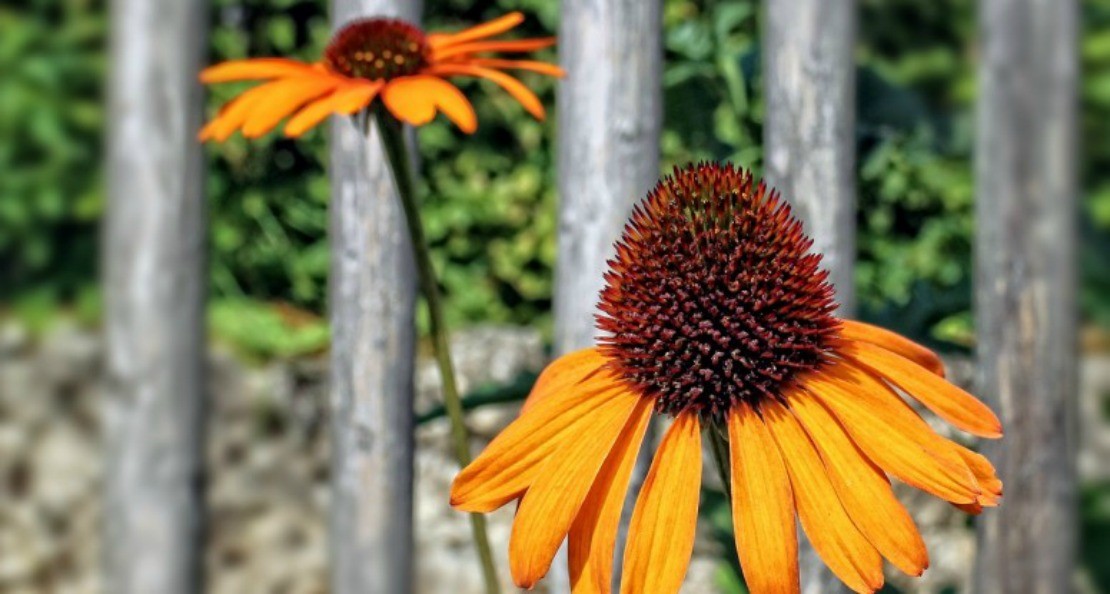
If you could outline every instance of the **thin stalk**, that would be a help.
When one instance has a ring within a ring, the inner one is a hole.
[[[442,380],[445,406],[449,418],[456,459],[463,468],[471,462],[468,432],[464,424],[463,409],[452,363],[441,298],[419,211],[412,168],[403,137],[403,128],[401,123],[378,108],[374,114],[403,207],[417,265],[420,287],[428,307],[434,354]],[[473,512],[470,516],[473,537],[477,549],[488,594],[501,594],[494,564],[484,515]]]
[[[708,431],[708,437],[723,490],[727,498],[731,503],[731,485],[729,467],[728,461],[730,457],[728,444],[725,438],[716,427],[711,426]]]

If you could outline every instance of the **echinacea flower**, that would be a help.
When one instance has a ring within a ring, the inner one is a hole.
[[[440,110],[464,132],[471,133],[478,127],[474,109],[462,92],[445,79],[457,76],[484,78],[498,85],[515,98],[530,113],[541,121],[546,116],[541,102],[531,90],[504,70],[530,71],[558,77],[564,73],[555,65],[533,60],[512,60],[490,56],[490,52],[513,53],[529,52],[553,46],[555,37],[495,41],[491,38],[511,30],[524,20],[522,13],[515,12],[454,34],[429,34],[403,20],[373,17],[348,23],[333,36],[320,61],[310,64],[282,58],[263,58],[229,61],[204,69],[199,78],[207,84],[241,81],[267,81],[232,100],[198,135],[201,140],[225,141],[238,129],[249,139],[266,134],[289,116],[283,134],[296,138],[332,114],[351,115],[372,105],[377,97],[397,120],[417,126],[429,123]]]
[[[957,428],[978,437],[1000,438],[1002,425],[982,402],[945,380],[942,362],[930,350],[885,329],[835,317],[834,290],[789,206],[748,173],[728,165],[706,164],[675,170],[635,210],[617,245],[600,299],[599,345],[560,357],[542,373],[520,415],[454,480],[451,504],[465,511],[488,512],[519,499],[509,550],[511,573],[518,586],[530,588],[545,575],[561,542],[569,537],[569,562],[574,594],[609,593],[616,534],[631,471],[652,413],[674,419],[659,445],[632,515],[623,562],[622,593],[669,594],[679,591],[692,553],[701,482],[703,430],[727,435],[732,513],[737,548],[748,587],[753,594],[799,593],[796,517],[819,555],[840,579],[856,592],[873,592],[883,585],[882,557],[909,575],[921,575],[929,559],[916,525],[892,492],[888,475],[975,513],[999,503],[1003,487],[985,457],[937,434],[901,396],[908,395]]]

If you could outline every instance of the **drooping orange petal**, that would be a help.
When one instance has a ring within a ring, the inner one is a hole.
[[[636,408],[601,469],[594,484],[571,526],[568,551],[572,594],[609,594],[612,578],[613,560],[618,528],[632,472],[651,418],[652,401],[645,398],[643,403]]]
[[[887,478],[860,450],[829,411],[813,396],[805,391],[793,390],[788,395],[787,405],[818,449],[837,496],[855,525],[880,553],[902,571],[913,576],[920,576],[929,563],[926,547],[914,522],[894,494]]]
[[[700,424],[696,413],[681,413],[662,440],[639,495],[631,521],[623,563],[621,594],[673,594],[679,591],[692,555],[699,502],[702,464]]]
[[[350,115],[367,106],[371,103],[384,84],[380,81],[368,82],[359,81],[344,84],[329,95],[310,103],[290,118],[285,127],[284,134],[289,137],[299,137],[308,130],[315,126],[332,114]]]
[[[779,448],[788,471],[799,517],[813,547],[837,577],[856,592],[869,593],[883,586],[882,560],[877,550],[856,527],[842,505],[817,451],[795,417],[781,404],[772,399],[761,404],[761,415]]]
[[[329,76],[313,76],[307,76],[283,79],[274,83],[274,89],[264,100],[258,101],[247,117],[242,128],[243,135],[248,138],[256,138],[270,131],[284,118],[308,102],[335,89],[340,83],[339,79]]]
[[[861,341],[870,343],[893,352],[914,362],[941,377],[945,377],[945,371],[943,361],[933,351],[915,342],[896,333],[880,327],[852,320],[842,320],[840,334],[845,340]]]
[[[444,80],[435,76],[417,75],[399,78],[388,82],[382,92],[383,101],[392,114],[400,120],[415,126],[420,126],[428,123],[433,119],[438,108],[465,133],[473,133],[477,126],[476,114],[468,100],[455,86]]]
[[[500,86],[517,100],[528,112],[541,121],[545,118],[545,110],[539,98],[520,81],[504,73],[497,70],[464,64],[445,64],[431,67],[431,73],[445,75],[461,75],[478,77],[487,79]]]
[[[565,76],[565,71],[559,66],[545,62],[528,60],[511,60],[487,58],[474,58],[466,63],[478,66],[499,69],[511,69],[528,71],[560,78]]]
[[[490,512],[517,498],[536,480],[545,462],[568,439],[582,438],[581,428],[589,426],[590,418],[598,409],[614,399],[627,397],[627,390],[610,375],[603,375],[583,382],[575,389],[559,396],[542,400],[511,424],[489,444],[483,452],[454,479],[451,492],[451,505],[463,511],[478,512]]]
[[[449,33],[440,33],[428,35],[428,42],[434,48],[438,48],[495,36],[506,32],[516,27],[524,21],[524,14],[518,11],[514,11],[500,17],[453,34]]]
[[[984,508],[984,506],[980,504],[976,503],[970,504],[951,504],[956,508],[970,515],[976,516],[981,514]]]
[[[247,92],[236,97],[223,106],[215,117],[202,127],[197,136],[198,141],[205,142],[211,140],[222,142],[229,137],[241,126],[242,122],[249,113],[249,104],[252,100]]]
[[[588,423],[575,438],[566,440],[561,448],[552,454],[523,498],[512,526],[509,556],[511,573],[516,584],[521,587],[530,589],[546,574],[561,543],[567,535],[600,470],[634,410],[651,412],[652,400],[626,391],[591,413]]]
[[[935,433],[904,401],[871,375],[844,362],[837,362],[804,379],[805,388],[827,406],[867,457],[888,473],[917,488],[954,503],[970,503],[976,501],[980,493],[971,472],[951,447],[951,443]]]
[[[594,374],[598,373],[602,366],[608,361],[596,347],[590,347],[569,353],[560,357],[547,366],[539,376],[533,386],[521,410],[522,415],[539,401],[562,393]]]
[[[983,492],[979,502],[985,506],[992,507],[997,505],[1003,495],[1003,484],[997,475],[994,466],[986,457],[959,444],[952,444],[956,451],[967,464]]]
[[[553,46],[557,42],[555,37],[513,40],[483,41],[455,44],[433,49],[432,62],[438,64],[450,58],[485,52],[503,52],[507,53],[530,52]]]
[[[292,76],[303,76],[317,72],[314,65],[283,58],[253,58],[223,62],[204,69],[200,74],[200,81],[206,84],[251,80],[261,80]]]
[[[220,113],[202,129],[198,135],[198,139],[202,141],[214,140],[221,143],[226,140],[240,128],[258,104],[266,100],[275,90],[280,88],[282,82],[281,80],[263,84],[248,90],[231,101],[221,109]]]
[[[1002,428],[999,419],[987,406],[973,396],[951,383],[930,373],[922,373],[920,367],[904,357],[866,342],[847,342],[839,348],[842,354],[865,366],[911,395],[939,416],[958,428],[980,437],[993,438],[1002,437]]]
[[[736,545],[748,590],[754,594],[796,594],[800,593],[797,538],[794,499],[787,470],[773,437],[761,418],[746,403],[733,408],[728,419],[731,475],[732,511]]]
[[[971,515],[980,515],[985,507],[995,507],[1000,503],[1003,493],[1003,483],[996,475],[994,467],[986,457],[958,444],[953,444],[957,452],[965,460],[975,476],[983,492],[978,501],[970,504],[951,504],[956,508]]]

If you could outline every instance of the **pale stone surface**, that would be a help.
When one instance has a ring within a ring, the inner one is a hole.
[[[329,454],[326,360],[283,361],[250,368],[219,349],[210,356],[209,372],[213,399],[207,456],[211,471],[208,499],[212,515],[207,556],[208,592],[215,594],[328,594],[327,529]],[[101,343],[94,333],[70,326],[36,341],[11,324],[0,326],[0,552],[0,593],[100,594],[100,507],[101,445],[97,412],[101,395]],[[466,594],[482,592],[466,516],[450,509],[446,496],[458,466],[450,455],[448,424],[441,418],[418,428],[414,514],[417,552],[415,581],[418,594]],[[931,594],[968,583],[976,543],[965,516],[948,505],[901,486],[898,493],[916,518],[929,545],[932,565],[920,581],[889,573],[888,579],[903,590]],[[529,329],[484,327],[461,333],[455,339],[458,366],[466,389],[510,381],[522,372],[537,371],[546,361],[541,337]],[[1110,358],[1089,357],[1084,363],[1084,424],[1081,465],[1085,478],[1110,477],[1105,419],[1096,414],[1110,393]],[[720,573],[727,570],[718,544],[708,537],[708,526],[702,526],[683,594],[715,593]],[[469,414],[476,452],[518,413],[518,405],[482,408]],[[514,509],[510,506],[490,516],[494,552],[507,592],[511,592],[506,552]],[[438,402],[436,369],[426,360],[418,367],[419,411]],[[952,361],[951,376],[965,385],[973,369],[963,361]],[[712,458],[705,459],[706,487],[718,485]]]

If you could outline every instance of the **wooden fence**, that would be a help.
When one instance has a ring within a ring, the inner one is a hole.
[[[107,165],[109,197],[103,247],[107,371],[112,389],[106,400],[103,423],[107,446],[105,505],[106,592],[133,594],[197,592],[202,582],[203,504],[203,458],[205,403],[205,246],[204,172],[202,148],[194,139],[202,119],[202,91],[196,79],[207,53],[207,3],[202,0],[116,0],[111,7],[112,40]]]
[[[110,198],[104,245],[107,342],[114,392],[107,405],[106,584],[112,594],[188,594],[201,589],[200,557],[204,541],[203,478],[205,233],[201,147],[195,141],[203,99],[195,76],[203,64],[207,3],[203,0],[114,0],[111,5],[113,40],[108,163]],[[1077,552],[1073,439],[1077,356],[1075,252],[1078,5],[1075,0],[980,0],[981,52],[977,160],[976,306],[980,340],[981,393],[998,408],[1009,432],[989,451],[1006,483],[1006,502],[979,522],[978,592],[1045,593],[1068,590]],[[331,540],[332,588],[339,594],[408,592],[412,587],[413,386],[415,281],[410,247],[376,137],[368,142],[345,121],[332,128],[331,278],[333,453]],[[661,0],[564,0],[559,53],[568,74],[558,94],[559,259],[555,294],[556,350],[565,351],[591,343],[592,309],[605,259],[633,202],[658,176],[662,89]],[[766,0],[764,33],[766,175],[798,208],[825,257],[847,311],[852,307],[856,212],[853,53],[857,26],[855,0]],[[362,15],[389,14],[419,21],[420,0],[334,0],[334,24]],[[808,552],[803,577],[808,593],[842,591]],[[570,591],[556,576],[553,591]]]

